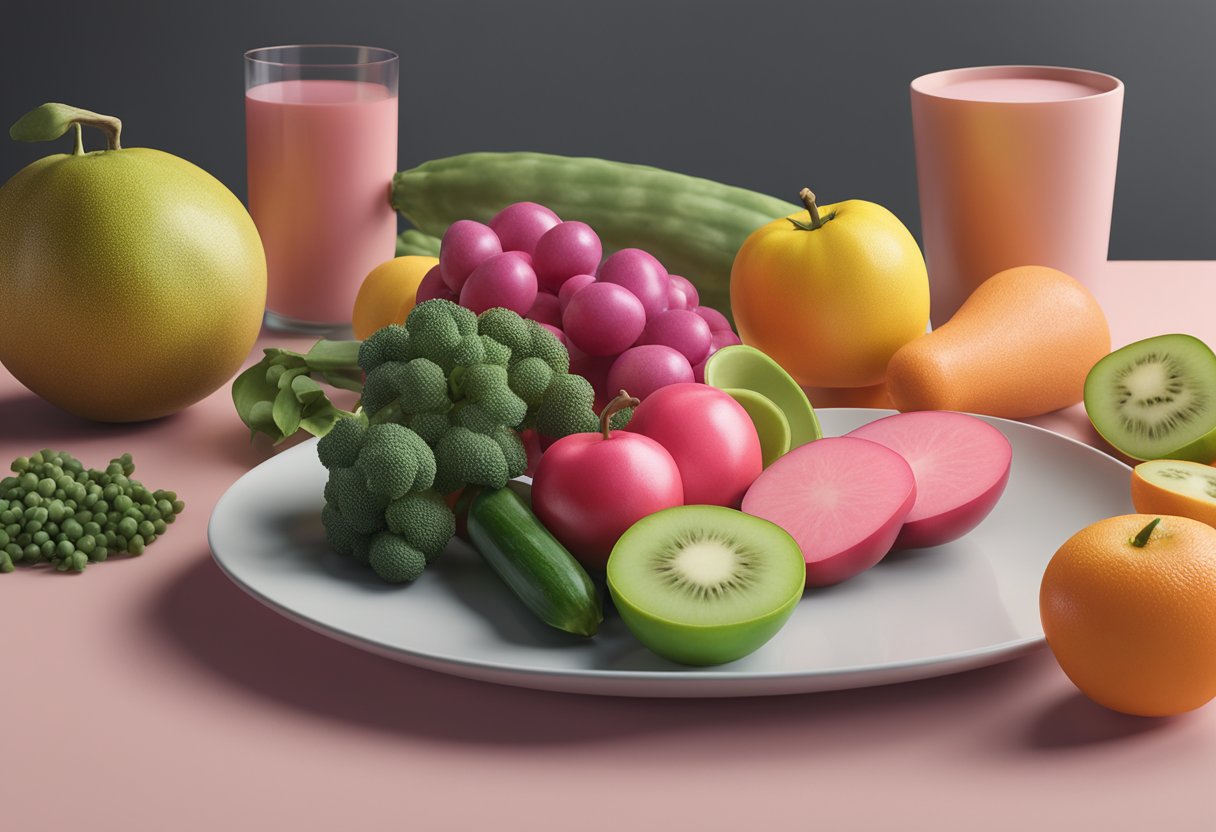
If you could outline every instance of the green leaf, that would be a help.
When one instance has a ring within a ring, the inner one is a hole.
[[[344,418],[360,418],[348,412],[337,408],[327,401],[315,412],[301,419],[299,427],[318,437],[326,435],[337,421]]]
[[[329,384],[334,387],[355,392],[361,392],[363,385],[363,374],[361,370],[327,371],[321,371],[322,378]]]
[[[240,374],[232,384],[232,395],[235,408],[242,421],[253,430],[258,430],[253,412],[255,406],[260,402],[271,402],[276,395],[277,387],[266,380],[267,359],[263,359]]]
[[[292,391],[298,401],[304,409],[318,400],[326,400],[326,395],[323,388],[313,379],[305,374],[292,379],[291,386]]]
[[[337,341],[321,339],[304,356],[305,361],[315,371],[357,368],[357,361],[361,340],[349,340]]]
[[[121,122],[116,118],[60,103],[48,102],[27,113],[11,126],[9,133],[12,139],[25,142],[52,141],[62,136],[76,124],[93,126],[103,130],[107,135],[110,149],[118,149]]]
[[[302,406],[289,385],[280,389],[274,400],[272,407],[272,415],[274,423],[284,438],[291,436],[299,429],[302,413]]]
[[[251,430],[251,440],[256,433],[260,432],[270,437],[276,444],[286,438],[274,422],[272,401],[268,399],[256,402],[249,413],[249,419],[247,423]]]

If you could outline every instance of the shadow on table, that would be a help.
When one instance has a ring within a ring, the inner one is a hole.
[[[559,694],[492,685],[424,671],[350,647],[285,619],[248,596],[230,582],[205,554],[167,586],[148,611],[152,627],[175,649],[206,672],[249,693],[314,716],[380,732],[478,745],[545,745],[597,741],[642,734],[695,732],[710,726],[751,735],[762,731],[822,738],[825,744],[869,738],[883,742],[922,730],[928,720],[1008,694],[1035,674],[1026,671],[1035,656],[959,675],[892,686],[827,693],[742,700],[626,699]],[[842,723],[857,727],[856,737],[835,729]],[[790,752],[806,750],[798,742]]]
[[[1186,716],[1167,718],[1154,718],[1138,717],[1114,712],[1095,703],[1076,690],[1069,690],[1066,694],[1046,707],[1033,719],[1025,736],[1025,744],[1029,749],[1056,750],[1098,745],[1125,740],[1141,735],[1160,732],[1175,727],[1186,720]]]
[[[121,437],[143,431],[150,422],[106,424],[83,419],[67,412],[28,391],[19,391],[0,399],[0,433],[5,439],[25,444],[37,445],[30,451],[65,441],[86,438],[90,440],[102,437]]]

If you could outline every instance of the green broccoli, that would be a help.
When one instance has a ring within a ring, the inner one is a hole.
[[[390,503],[386,511],[386,518],[389,530],[400,536],[411,546],[424,554],[428,564],[442,552],[455,533],[455,516],[445,500],[434,490],[408,494]]]
[[[529,357],[516,362],[510,368],[508,379],[510,389],[530,407],[538,405],[554,377],[554,371],[546,361],[539,357]]]
[[[567,374],[570,368],[569,355],[566,349],[552,332],[547,330],[535,321],[525,319],[524,324],[529,332],[531,344],[529,350],[518,358],[534,357],[542,359],[557,374]]]
[[[320,461],[326,469],[348,467],[354,464],[366,435],[366,427],[360,420],[352,418],[342,418],[336,422],[328,433],[318,441],[317,450]]]
[[[372,538],[367,551],[369,564],[379,577],[389,583],[401,583],[413,581],[419,577],[425,568],[426,562],[425,556],[401,537],[391,533],[379,533]]]
[[[339,513],[348,525],[358,534],[370,534],[381,530],[385,527],[384,514],[389,500],[385,497],[374,495],[367,488],[365,476],[356,467],[334,469],[329,473],[337,499],[336,505]]]
[[[533,337],[533,333],[526,325],[523,318],[513,311],[499,306],[482,312],[477,318],[479,334],[486,336],[510,349],[512,360],[518,360],[531,355]]]
[[[152,491],[130,477],[136,469],[129,453],[113,459],[104,470],[87,469],[68,454],[46,449],[27,457],[18,457],[11,466],[15,476],[0,479],[0,572],[10,571],[14,563],[33,564],[48,561],[59,571],[82,572],[88,563],[105,561],[111,553],[139,554],[158,538],[185,507],[174,492],[160,490]]]
[[[479,338],[482,342],[485,354],[484,363],[493,364],[504,367],[509,366],[512,354],[510,348],[490,337],[485,335],[480,335]]]
[[[448,415],[439,413],[420,413],[410,416],[406,421],[406,426],[413,430],[425,441],[427,445],[433,447],[443,435],[451,426]]]
[[[441,299],[434,299],[415,306],[408,316],[404,326],[409,331],[411,349],[414,357],[428,358],[436,363],[447,373],[455,366],[454,355],[464,336],[477,334],[477,320],[475,314],[453,302]]]
[[[518,434],[510,428],[501,427],[489,436],[500,446],[507,464],[507,479],[513,479],[523,474],[527,468],[528,463],[526,450]]]
[[[594,412],[595,393],[590,383],[583,376],[567,374],[555,376],[543,396],[537,409],[535,427],[540,434],[553,438],[559,438],[575,433],[598,431],[598,420]]]
[[[435,478],[435,458],[431,450],[417,433],[395,422],[370,425],[354,466],[363,475],[366,488],[373,495],[393,499],[400,497],[409,492],[430,488]]]
[[[383,364],[368,374],[364,390],[374,385],[379,390],[391,391],[392,397],[380,404],[381,396],[377,396],[377,407],[364,405],[371,416],[390,401],[395,401],[404,414],[427,413],[443,413],[451,408],[446,373],[437,363],[425,358],[417,358],[406,362],[390,362]]]
[[[435,447],[437,474],[434,488],[441,494],[447,494],[467,484],[474,484],[495,488],[504,487],[508,479],[508,466],[505,454],[499,444],[491,437],[457,426],[446,432]]]
[[[465,366],[482,364],[486,362],[486,339],[474,334],[463,336],[452,353],[452,358],[455,366]]]
[[[369,373],[381,364],[390,361],[407,361],[411,357],[410,334],[403,325],[393,324],[376,331],[360,345],[358,353],[358,365],[365,373]]]
[[[466,405],[475,404],[498,424],[513,427],[519,425],[526,415],[527,409],[525,402],[512,392],[508,383],[508,371],[499,365],[481,364],[453,371],[452,387],[459,392]]]
[[[349,555],[353,553],[357,541],[362,536],[352,528],[341,515],[336,504],[327,502],[322,511],[321,518],[328,542],[338,552],[345,555]]]

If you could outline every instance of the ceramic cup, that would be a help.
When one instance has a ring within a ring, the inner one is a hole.
[[[910,84],[923,243],[931,288],[931,321],[936,327],[946,321],[980,282],[1005,269],[1026,264],[1055,267],[1092,286],[1107,258],[1124,88],[1119,79],[1097,72],[1060,67],[995,66],[949,70],[921,76]]]

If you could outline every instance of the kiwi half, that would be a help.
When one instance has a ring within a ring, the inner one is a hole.
[[[1207,463],[1216,459],[1216,354],[1199,339],[1183,334],[1168,334],[1139,341],[1118,349],[1097,362],[1088,375],[1084,387],[1085,408],[1096,430],[1116,448],[1131,457],[1142,460],[1165,458],[1184,459]]]
[[[727,508],[716,506],[681,506],[658,512],[639,520],[617,542],[607,563],[607,581],[615,606],[631,632],[650,650],[673,661],[696,665],[722,664],[748,655],[769,640],[787,622],[803,592],[805,581],[805,560],[794,538],[774,523]]]

